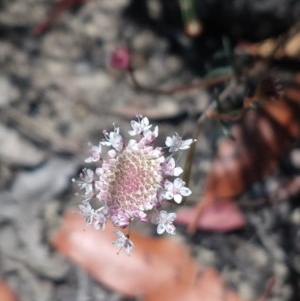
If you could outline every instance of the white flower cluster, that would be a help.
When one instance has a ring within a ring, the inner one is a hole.
[[[167,137],[165,143],[166,147],[155,146],[155,141],[158,136],[158,125],[151,130],[152,126],[148,118],[139,115],[136,120],[131,121],[132,130],[128,132],[130,136],[139,136],[139,139],[130,139],[126,145],[118,127],[114,126],[114,130],[110,132],[104,131],[104,139],[97,145],[89,145],[89,155],[84,162],[98,164],[100,162],[95,171],[91,169],[84,169],[80,174],[80,180],[76,181],[83,192],[83,200],[79,207],[88,224],[93,224],[96,229],[105,229],[106,222],[109,218],[115,227],[124,228],[129,226],[134,219],[144,222],[151,222],[157,225],[157,233],[162,235],[165,231],[170,234],[175,234],[175,228],[173,224],[176,217],[176,213],[169,213],[164,210],[158,211],[167,201],[173,200],[178,204],[182,202],[182,198],[191,194],[191,190],[185,186],[185,182],[178,177],[183,172],[182,168],[176,166],[173,154],[179,151],[188,149],[195,140],[191,139],[184,140],[176,133],[171,137]],[[129,239],[129,235],[125,235],[122,231],[117,230],[118,239],[113,243],[120,249],[124,248],[129,255],[134,245]],[[91,199],[97,199],[100,204],[98,209],[93,209],[90,203]],[[164,153],[165,148],[169,148],[169,155]],[[107,151],[103,153],[103,147],[108,147]]]

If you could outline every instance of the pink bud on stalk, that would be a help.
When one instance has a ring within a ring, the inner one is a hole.
[[[112,52],[109,58],[108,64],[111,68],[119,70],[124,70],[129,68],[131,61],[131,57],[129,52],[127,48],[123,47],[119,47]]]

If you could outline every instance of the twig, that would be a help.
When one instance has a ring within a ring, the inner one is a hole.
[[[207,79],[202,80],[198,82],[180,86],[168,89],[162,89],[151,87],[145,86],[138,81],[135,75],[134,70],[131,66],[127,70],[130,77],[135,88],[138,90],[148,93],[158,95],[170,95],[175,94],[180,92],[184,92],[196,89],[202,88],[206,88],[223,83],[229,80],[232,76],[231,74],[229,75],[225,75],[213,78]]]
[[[218,101],[214,100],[206,107],[201,115],[198,119],[196,123],[196,127],[193,133],[192,138],[197,140],[203,127],[204,122],[209,118],[209,112],[214,111],[217,107],[218,103],[219,103],[225,100],[228,96],[236,87],[236,81],[233,80],[220,95]],[[187,155],[184,167],[183,178],[183,179],[188,187],[190,179],[191,172],[193,159],[196,147],[196,143],[193,143],[191,146]]]

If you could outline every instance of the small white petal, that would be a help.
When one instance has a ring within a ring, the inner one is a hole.
[[[172,190],[173,190],[174,184],[171,182],[167,180],[166,180],[164,184],[164,188],[169,191]]]
[[[178,204],[180,204],[182,200],[182,196],[179,194],[178,194],[174,196],[174,201]]]
[[[181,195],[184,196],[188,196],[192,194],[192,192],[189,188],[185,187],[182,187],[180,190]]]
[[[182,149],[188,149],[193,142],[193,139],[189,139],[182,141],[182,142],[180,146],[180,149],[184,150]]]
[[[164,210],[161,210],[159,216],[160,219],[165,220],[168,216],[168,212]]]
[[[170,137],[166,137],[165,145],[168,147],[171,147],[173,144],[173,139]]]
[[[176,229],[174,225],[172,224],[167,224],[166,227],[166,232],[172,235],[175,235],[175,231]]]
[[[174,181],[174,187],[178,189],[179,189],[184,185],[184,181],[182,179],[178,178],[177,177]]]
[[[178,175],[182,174],[183,170],[181,167],[176,167],[175,169],[174,167],[173,175],[176,176],[180,176]]]
[[[165,232],[166,228],[164,224],[160,223],[159,223],[157,227],[157,234],[161,235],[162,234]]]
[[[120,248],[122,248],[124,244],[123,240],[120,239],[120,238],[116,240],[112,243],[117,247]]]
[[[167,221],[170,222],[172,222],[176,219],[177,215],[176,213],[168,213]]]
[[[149,126],[149,119],[146,117],[145,117],[141,120],[141,124],[144,128],[145,127]]]

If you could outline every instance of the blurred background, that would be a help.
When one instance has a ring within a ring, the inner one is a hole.
[[[148,116],[152,122],[160,126],[161,143],[175,131],[189,138],[197,126],[197,121],[211,101],[219,98],[229,85],[226,80],[206,88],[187,89],[189,85],[203,79],[234,75],[241,81],[226,102],[225,110],[243,110],[243,98],[255,95],[261,73],[252,66],[271,66],[289,87],[296,78],[299,67],[300,39],[297,34],[300,11],[300,1],[258,0],[6,0],[0,0],[0,301],[22,300],[27,301],[92,301],[151,300],[142,295],[125,296],[124,292],[89,273],[87,268],[53,246],[51,240],[60,227],[65,212],[76,212],[80,199],[75,194],[77,188],[71,181],[84,166],[89,143],[98,144],[104,129],[110,129],[114,121],[125,133],[129,128],[129,122],[137,114]],[[300,189],[299,178],[300,158],[299,142],[294,136],[289,148],[279,151],[283,160],[274,163],[278,168],[262,174],[269,174],[250,181],[256,184],[243,189],[240,225],[225,230],[217,223],[225,221],[216,216],[216,229],[199,229],[193,236],[187,233],[185,224],[178,227],[178,237],[203,269],[211,267],[216,270],[225,287],[235,292],[240,300],[274,300],[278,301],[299,300],[300,246],[300,210],[297,201]],[[225,122],[208,118],[202,128],[193,162],[190,186],[194,197],[183,207],[191,207],[201,200],[203,192],[202,188],[216,152],[235,121]],[[138,86],[132,80],[130,73],[110,66],[111,53],[118,47],[128,48]],[[154,237],[155,229],[145,228],[146,235]],[[201,300],[211,301],[227,298],[211,296]],[[173,93],[173,87],[185,87],[178,93]],[[261,149],[262,161],[270,156]],[[181,300],[200,300],[199,295]],[[172,300],[158,295],[156,301]],[[280,200],[275,204],[271,201],[275,194]],[[233,218],[231,210],[225,220]],[[300,93],[294,97],[300,103]],[[294,122],[287,120],[287,127]],[[212,285],[211,292],[218,291]]]

